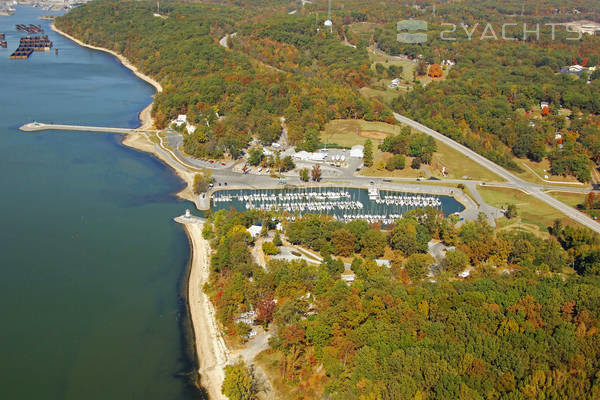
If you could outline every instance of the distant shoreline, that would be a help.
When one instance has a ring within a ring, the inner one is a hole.
[[[106,52],[116,57],[124,66],[133,71],[136,76],[154,86],[157,92],[162,92],[163,89],[159,82],[148,76],[139,71],[126,57],[111,50],[104,48],[87,44],[72,36],[63,31],[56,27],[54,23],[51,24],[51,29],[60,34],[68,38],[81,46],[101,51]]]
[[[189,271],[187,278],[186,299],[188,307],[193,343],[195,350],[195,373],[200,376],[200,386],[199,390],[208,392],[211,399],[223,399],[221,392],[221,386],[224,376],[224,367],[228,359],[228,351],[217,323],[212,305],[209,298],[203,291],[204,283],[208,281],[209,271],[209,254],[210,248],[207,241],[202,237],[202,224],[182,224],[190,242]],[[194,202],[196,197],[191,190],[194,174],[173,163],[157,150],[156,145],[141,135],[127,134],[122,142],[125,145],[154,155],[170,167],[188,185],[182,191],[177,194],[180,198]],[[152,85],[158,94],[164,89],[156,80],[140,72],[126,57],[108,49],[87,44],[60,30],[52,23],[51,29],[83,47],[108,53],[118,59],[120,63],[130,70],[139,78]],[[139,113],[139,117],[142,129],[152,129],[155,124],[151,115],[153,101]]]

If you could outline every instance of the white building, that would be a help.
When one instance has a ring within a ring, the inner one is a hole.
[[[326,153],[320,152],[311,153],[304,151],[299,151],[301,152],[294,153],[293,156],[295,158],[304,161],[315,161],[319,162],[324,160],[326,156]]]
[[[248,228],[247,229],[248,233],[250,234],[252,238],[255,238],[259,236],[262,231],[262,226],[254,225],[253,225]]]
[[[345,270],[341,275],[341,279],[344,281],[348,284],[352,283],[355,279],[355,273],[351,270]]]
[[[361,158],[361,160],[364,156],[364,146],[362,145],[355,145],[354,147],[353,145],[350,151],[350,157],[355,158]]]
[[[583,71],[586,68],[580,65],[571,65],[573,66],[569,66],[568,70],[572,73],[579,73]]]
[[[178,115],[177,119],[173,120],[173,123],[178,127],[184,124],[187,124],[187,115]]]

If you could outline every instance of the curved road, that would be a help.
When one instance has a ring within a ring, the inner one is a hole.
[[[402,115],[394,113],[396,120],[432,137],[460,152],[469,158],[490,170],[507,181],[511,186],[521,190],[546,203],[581,224],[600,234],[600,224],[593,219],[543,192],[543,186],[524,181],[505,169],[463,145],[455,141],[440,133]],[[556,186],[555,190],[562,190]]]

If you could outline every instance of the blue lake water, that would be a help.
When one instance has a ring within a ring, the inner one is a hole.
[[[17,127],[32,120],[47,122],[132,127],[138,126],[137,113],[151,101],[154,88],[141,81],[109,55],[80,47],[50,30],[48,22],[37,18],[46,13],[39,8],[18,7],[15,16],[0,17],[0,33],[6,33],[9,49],[0,49],[0,355],[0,399],[196,399],[201,395],[189,382],[188,375],[192,367],[185,351],[182,324],[186,317],[181,288],[189,255],[189,246],[182,227],[170,220],[191,205],[176,199],[174,195],[184,185],[164,165],[149,155],[124,147],[117,135],[79,132],[22,133]],[[17,23],[42,25],[59,51],[35,53],[27,60],[8,60],[23,34],[14,30]]]

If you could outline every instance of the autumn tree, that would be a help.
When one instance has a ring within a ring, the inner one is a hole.
[[[262,249],[265,255],[275,255],[279,253],[280,251],[278,247],[271,241],[264,241],[262,245]]]
[[[270,298],[259,301],[256,308],[256,313],[255,324],[262,325],[266,327],[269,323],[273,321],[273,317],[276,307],[276,303]]]
[[[438,64],[432,64],[429,68],[428,76],[434,78],[438,78],[442,77],[443,71],[440,65]]]
[[[312,169],[312,179],[315,181],[319,182],[321,179],[321,174],[322,174],[320,165],[319,164],[315,164]]]
[[[332,232],[332,241],[336,255],[345,256],[349,256],[354,253],[355,241],[356,240],[353,234],[346,229],[340,229]]]

